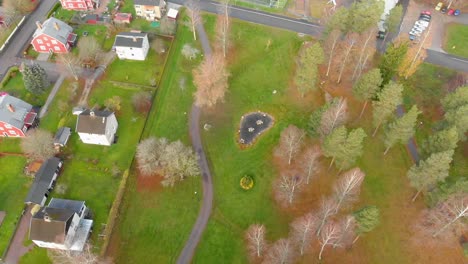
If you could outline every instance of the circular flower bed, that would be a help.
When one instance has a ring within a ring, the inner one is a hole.
[[[245,176],[241,178],[240,183],[241,188],[245,190],[249,190],[249,189],[253,188],[254,184],[254,181],[252,177],[247,175],[245,175]]]

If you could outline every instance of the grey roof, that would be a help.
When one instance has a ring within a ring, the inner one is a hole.
[[[62,245],[65,241],[66,235],[74,214],[76,213],[72,210],[47,207],[42,207],[39,211],[35,213],[31,220],[30,229],[30,240],[37,240],[47,242],[61,243]]]
[[[115,113],[108,111],[85,110],[80,114],[78,115],[78,119],[76,127],[76,132],[80,133],[97,134],[103,135],[106,131],[106,125],[108,117]]]
[[[62,146],[66,145],[67,142],[69,137],[71,134],[71,129],[68,127],[61,127],[57,132],[55,135],[54,140],[54,144],[58,144]]]
[[[48,205],[49,208],[64,209],[71,210],[76,213],[80,213],[80,212],[83,207],[85,203],[84,201],[71,200],[56,198],[52,198]]]
[[[14,97],[7,94],[3,94],[5,95],[0,96],[0,121],[7,123],[17,128],[22,129],[24,125],[24,120],[26,116],[32,109],[32,105],[29,104],[19,99]],[[8,105],[11,105],[14,112],[10,112]]]
[[[138,5],[155,6],[159,6],[161,1],[159,0],[134,0],[134,5]]]
[[[42,23],[42,29],[37,28],[33,36],[33,38],[34,38],[42,34],[44,34],[50,37],[54,38],[58,41],[64,44],[68,42],[68,38],[71,32],[72,33],[73,32],[73,28],[64,22],[53,17],[51,17]],[[54,26],[55,23],[57,23],[59,29],[57,30]]]
[[[35,175],[34,181],[25,200],[25,203],[32,203],[42,205],[42,201],[45,194],[49,192],[49,187],[57,170],[61,160],[55,157],[54,157],[45,161],[41,166],[39,170]]]
[[[115,47],[119,46],[120,47],[129,47],[142,48],[143,46],[143,40],[148,37],[146,33],[126,32],[125,32],[117,35],[116,36],[115,41],[113,46]]]

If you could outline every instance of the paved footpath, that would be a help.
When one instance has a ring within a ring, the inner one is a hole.
[[[29,229],[30,221],[32,216],[30,212],[31,208],[29,206],[21,217],[19,225],[14,235],[14,237],[9,247],[4,261],[7,264],[14,264],[18,263],[21,257],[34,247],[33,244],[27,247],[23,246],[23,241],[26,236]]]
[[[188,240],[178,258],[177,263],[182,264],[190,263],[198,244],[205,229],[212,211],[213,195],[213,190],[212,177],[203,147],[200,132],[200,119],[201,109],[193,103],[189,122],[190,138],[191,136],[192,145],[199,157],[199,161],[198,161],[202,174],[203,198],[201,208]],[[196,27],[205,56],[210,56],[212,52],[209,41],[202,23],[201,23]]]

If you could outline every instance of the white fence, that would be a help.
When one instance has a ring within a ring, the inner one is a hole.
[[[23,17],[12,32],[11,33],[4,43],[0,48],[0,52],[4,51],[3,50],[9,42],[12,36],[16,33],[17,29],[21,26],[24,21],[26,17],[27,16],[23,16]]]

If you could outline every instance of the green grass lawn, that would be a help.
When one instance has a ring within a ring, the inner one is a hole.
[[[468,25],[458,24],[452,23],[454,24],[449,24],[446,28],[446,33],[444,49],[446,52],[463,57],[468,58]]]
[[[21,16],[17,16],[19,17],[5,30],[0,31],[0,47],[2,46],[13,31],[16,26],[20,21],[22,18]]]
[[[31,180],[26,177],[23,173],[23,169],[26,164],[26,158],[13,156],[0,157],[0,167],[2,168],[2,172],[0,175],[0,211],[6,212],[6,215],[0,227],[0,256],[4,252],[12,235],[18,220],[24,207],[24,202]]]
[[[106,50],[110,50],[112,43],[110,46],[109,43],[113,42],[114,37],[112,35],[108,40],[107,35],[107,27],[103,25],[98,25],[84,24],[82,25],[76,26],[74,29],[74,33],[78,35],[78,40],[79,42],[80,38],[85,38],[91,36],[95,38],[105,49]],[[83,36],[83,32],[88,32],[88,36]]]
[[[118,223],[113,233],[111,245],[108,252],[119,263],[174,263],[188,236],[197,216],[200,204],[201,194],[200,177],[190,178],[172,188],[162,188],[158,179],[139,181],[134,171],[130,177],[122,206]],[[193,43],[191,32],[185,27],[180,27],[170,55],[160,87],[157,91],[152,110],[148,118],[148,122],[145,128],[144,137],[150,136],[165,137],[171,140],[180,140],[189,146],[188,131],[188,116],[192,102],[192,95],[194,88],[191,82],[191,72],[193,67],[198,61],[189,61],[183,58],[180,54],[182,48],[185,43]]]
[[[40,106],[44,104],[48,96],[48,94],[52,85],[42,94],[38,95],[35,95],[26,90],[21,73],[17,71],[13,77],[11,77],[1,90],[7,92],[11,95],[20,99],[34,106]]]

